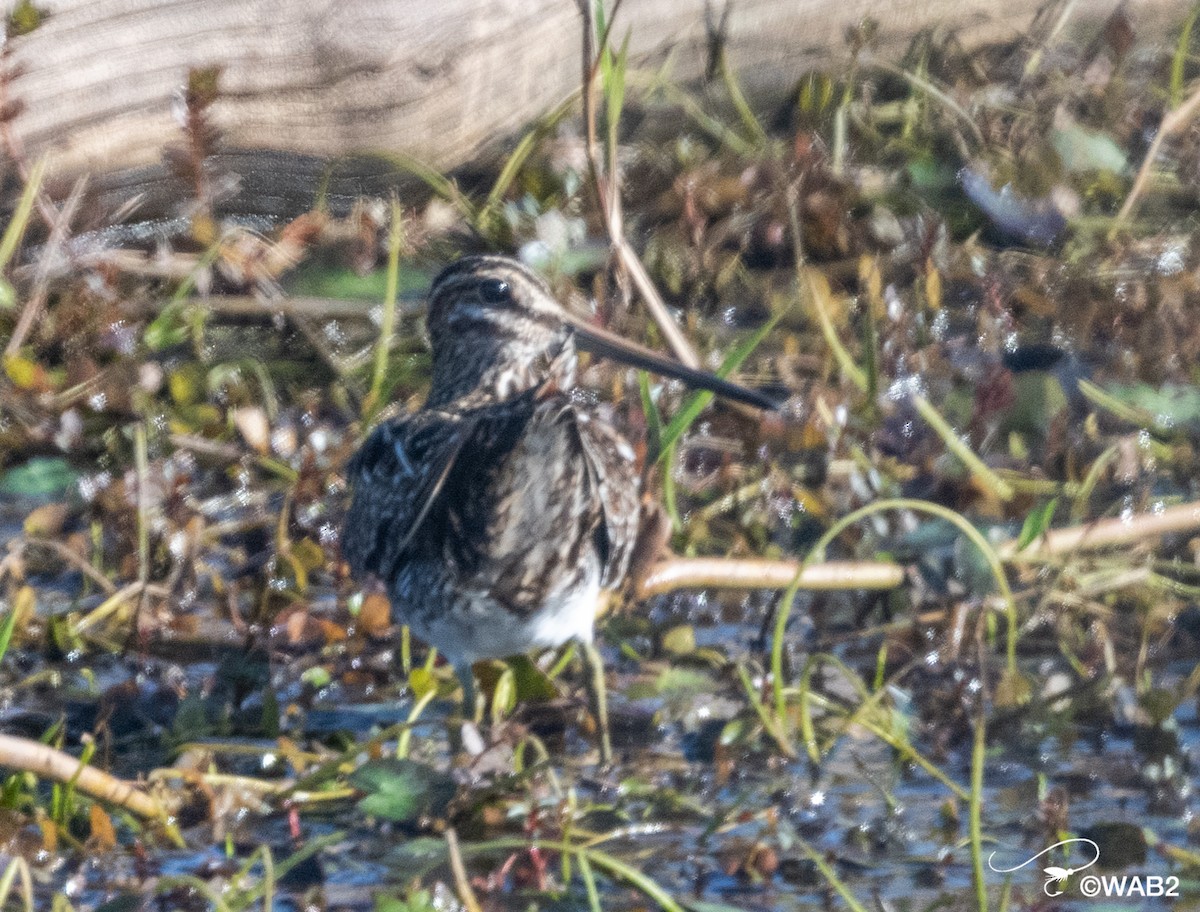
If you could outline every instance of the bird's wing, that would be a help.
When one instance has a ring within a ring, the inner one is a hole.
[[[348,465],[348,479],[354,491],[342,538],[342,552],[356,577],[372,573],[384,580],[391,579],[398,560],[407,551],[437,503],[441,492],[478,423],[478,415],[454,415],[433,411],[424,411],[384,424],[374,430]]]
[[[628,572],[641,521],[640,474],[635,453],[626,440],[608,423],[583,416],[576,416],[576,427],[602,514],[602,522],[596,532],[603,563],[602,586],[607,589],[620,588]]]

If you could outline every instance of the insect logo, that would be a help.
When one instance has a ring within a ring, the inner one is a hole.
[[[1096,864],[1100,856],[1099,847],[1093,840],[1081,837],[1061,841],[1047,848],[1020,864],[1009,868],[996,868],[993,863],[995,852],[988,858],[988,865],[995,873],[1010,873],[1021,869],[1054,850],[1076,843],[1084,843],[1091,847],[1095,854],[1089,861],[1077,868],[1067,868],[1056,866],[1045,867],[1042,872],[1048,877],[1042,889],[1048,897],[1056,897],[1062,895],[1068,887],[1070,877]]]

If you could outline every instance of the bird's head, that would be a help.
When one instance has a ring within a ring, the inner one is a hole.
[[[427,323],[433,353],[433,374],[429,405],[439,406],[471,394],[502,400],[517,395],[552,378],[564,387],[572,386],[575,360],[574,342],[564,311],[543,279],[514,259],[496,256],[468,256],[457,261],[438,274],[429,291]]]
[[[432,348],[433,374],[428,406],[440,407],[465,397],[485,401],[502,401],[550,381],[563,390],[574,385],[576,346],[599,355],[680,380],[693,387],[711,390],[719,395],[770,410],[779,404],[762,394],[675,361],[593,325],[562,307],[542,278],[514,259],[498,256],[466,256],[439,273],[429,291],[427,323]]]

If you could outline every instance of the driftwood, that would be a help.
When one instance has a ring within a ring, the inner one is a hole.
[[[28,157],[50,154],[50,171],[63,182],[79,174],[107,175],[98,185],[121,198],[140,191],[152,201],[177,196],[160,163],[163,146],[179,138],[173,105],[190,67],[221,65],[223,93],[212,114],[231,149],[241,149],[228,164],[252,188],[260,212],[297,210],[309,202],[326,160],[354,152],[401,150],[444,170],[465,163],[487,144],[503,140],[577,90],[580,81],[581,18],[574,0],[357,0],[353,3],[309,3],[308,0],[38,0],[48,14],[43,25],[11,42],[12,60],[20,73],[9,87],[24,108],[12,128]],[[879,19],[885,54],[895,54],[922,28],[954,29],[961,41],[976,42],[1024,35],[1044,0],[1013,0],[1001,7],[986,0],[921,0],[913,3],[882,3],[881,0],[735,0],[725,20],[726,55],[751,93],[780,95],[809,67],[838,65],[847,59],[844,33],[868,17]],[[695,81],[708,66],[713,21],[721,22],[726,0],[627,0],[619,8],[614,35],[629,35],[634,66],[659,67],[670,57],[673,79]],[[1185,15],[1186,0],[1134,0],[1125,6],[1143,34]],[[1111,13],[1118,0],[1087,0],[1073,4],[1069,23],[1080,30]],[[294,199],[298,186],[311,196]]]

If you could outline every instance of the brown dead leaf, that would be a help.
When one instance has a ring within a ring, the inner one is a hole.
[[[28,514],[24,522],[23,527],[25,534],[29,536],[56,537],[60,534],[70,513],[70,507],[64,503],[49,503],[38,507]]]
[[[369,593],[363,600],[358,616],[358,628],[368,636],[377,637],[385,635],[391,626],[391,618],[390,603],[387,597],[381,593]]]
[[[92,804],[89,812],[90,824],[90,842],[92,847],[105,851],[115,848],[117,843],[115,830],[110,815],[98,804]]]
[[[332,621],[325,619],[317,619],[316,623],[326,644],[344,641],[349,637],[346,628]]]

